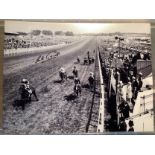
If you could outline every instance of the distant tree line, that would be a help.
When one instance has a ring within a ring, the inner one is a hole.
[[[65,31],[67,32],[61,31],[55,31],[54,33],[50,30],[32,30],[30,34],[34,36],[37,36],[43,34],[44,35],[51,36],[55,35],[62,36],[62,35],[69,36],[74,36],[74,33],[71,31]]]

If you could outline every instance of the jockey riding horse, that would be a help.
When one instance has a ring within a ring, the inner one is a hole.
[[[38,97],[37,97],[35,89],[32,87],[30,87],[29,82],[27,79],[23,79],[21,82],[21,84],[19,90],[21,96],[21,100],[22,99],[30,98],[31,101],[31,97],[33,94],[36,100],[37,101],[38,101]]]
[[[35,97],[36,101],[39,101],[37,96],[36,93],[35,89],[32,87],[30,87],[29,82],[27,79],[22,79],[21,84],[19,90],[20,98],[19,102],[20,100],[20,105],[22,108],[23,111],[25,109],[25,105],[26,103],[30,103],[31,101],[31,96],[33,95]]]
[[[79,96],[79,93],[81,96],[81,84],[79,83],[77,84],[75,84],[74,87],[74,92],[76,96]]]
[[[76,96],[79,96],[79,93],[81,96],[82,87],[81,89],[81,84],[79,83],[81,83],[78,77],[75,77],[74,82],[75,86],[74,84],[74,92]]]
[[[31,97],[33,93],[34,98],[35,96],[36,101],[39,101],[37,96],[36,93],[35,89],[32,87],[30,87],[29,82],[27,79],[23,79],[21,82],[19,89],[20,99],[14,100],[13,105],[14,108],[16,108],[16,111],[18,107],[21,107],[23,111],[25,108],[25,104],[30,103],[31,101]]]
[[[67,74],[64,68],[60,68],[59,75],[62,83],[63,82],[65,78],[67,81]]]

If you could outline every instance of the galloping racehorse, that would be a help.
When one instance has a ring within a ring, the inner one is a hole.
[[[17,110],[17,107],[21,107],[23,111],[25,108],[25,104],[30,103],[31,103],[31,97],[33,94],[37,102],[38,100],[38,98],[36,94],[35,88],[31,87],[29,87],[29,83],[25,78],[23,81],[22,79],[22,84],[20,85],[19,92],[20,96],[20,100],[15,100],[13,104],[13,105]]]
[[[81,96],[81,84],[75,84],[74,88],[74,92],[76,96],[79,96],[79,93]]]

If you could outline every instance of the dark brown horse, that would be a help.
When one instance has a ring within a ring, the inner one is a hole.
[[[38,100],[38,96],[37,98],[36,92],[34,87],[30,87],[28,91],[28,89],[25,89],[24,85],[21,85],[19,89],[20,99],[18,99],[13,102],[13,108],[14,106],[17,110],[19,106],[20,107],[21,107],[23,111],[25,109],[25,105],[28,104],[32,103],[31,102],[31,96],[33,95],[35,98],[37,102]]]
[[[74,89],[74,94],[77,96],[79,96],[79,93],[81,96],[81,84],[75,84]]]

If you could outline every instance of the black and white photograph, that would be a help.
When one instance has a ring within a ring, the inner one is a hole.
[[[55,22],[21,21],[5,20],[5,27],[4,49],[3,72],[3,91],[4,97],[3,102],[3,134],[38,135],[62,134],[100,134],[117,132],[120,133],[154,133],[154,127],[153,92],[153,87],[151,47],[151,35],[149,23],[97,23],[71,22],[67,23],[63,22]]]

